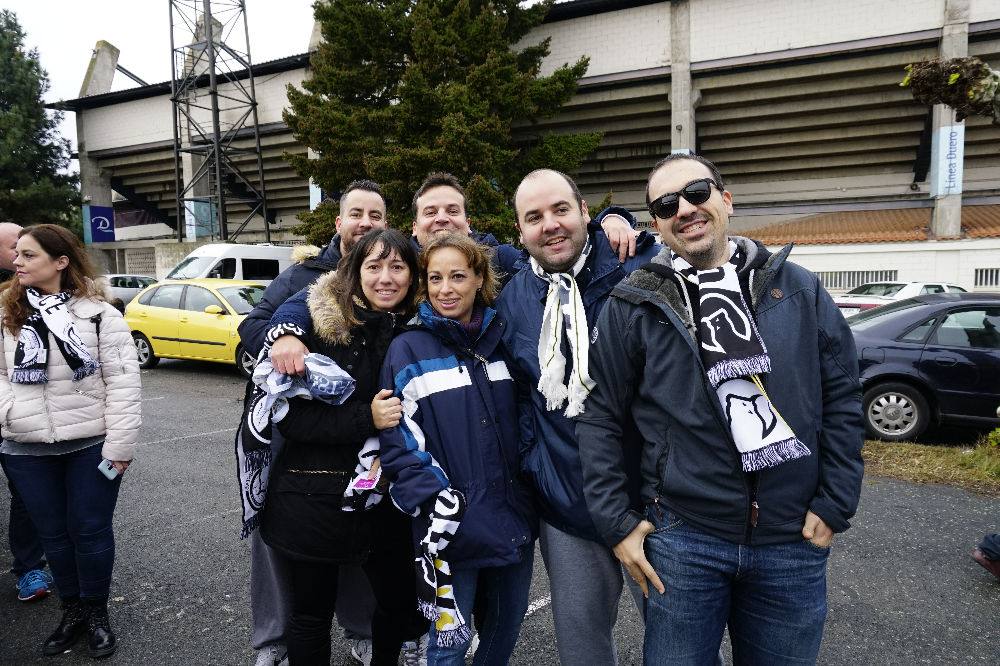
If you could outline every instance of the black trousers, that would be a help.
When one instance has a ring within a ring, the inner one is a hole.
[[[417,640],[429,630],[429,622],[417,609],[415,565],[410,518],[397,510],[387,498],[371,511],[374,527],[371,555],[362,566],[374,592],[376,608],[372,623],[373,666],[396,666],[403,641]],[[292,607],[286,638],[290,666],[329,666],[331,653],[330,632],[336,606],[339,564],[289,560],[292,595]]]

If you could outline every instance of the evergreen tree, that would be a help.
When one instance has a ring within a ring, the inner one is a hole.
[[[79,203],[76,176],[64,173],[70,161],[70,143],[58,136],[57,127],[62,113],[47,113],[41,98],[49,87],[46,73],[40,66],[37,50],[25,51],[24,44],[25,35],[13,12],[0,9],[0,221],[11,221],[22,225],[46,222],[79,227],[79,222],[71,218]]]
[[[290,107],[284,117],[297,139],[313,149],[320,157],[288,156],[296,169],[330,191],[336,191],[355,178],[367,177],[383,185],[388,199],[390,222],[402,228],[409,228],[411,195],[430,171],[449,171],[466,184],[469,213],[476,228],[506,240],[515,237],[513,210],[508,203],[519,180],[531,169],[545,166],[572,173],[599,144],[601,134],[543,134],[531,132],[531,122],[553,114],[571,98],[589,63],[585,57],[546,76],[538,76],[542,59],[548,54],[548,40],[527,47],[518,43],[546,16],[551,0],[526,8],[517,0],[319,0],[315,9],[324,40],[312,58],[312,77],[303,83],[303,91],[289,86]],[[335,207],[326,208],[299,216],[314,240],[330,238]]]

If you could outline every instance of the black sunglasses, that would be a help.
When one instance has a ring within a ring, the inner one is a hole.
[[[693,205],[699,205],[706,202],[711,197],[711,189],[713,185],[718,189],[723,189],[711,178],[705,178],[690,182],[684,188],[677,192],[664,194],[647,204],[649,212],[655,217],[661,219],[668,219],[673,217],[677,214],[679,207],[679,197],[683,197],[687,201]]]

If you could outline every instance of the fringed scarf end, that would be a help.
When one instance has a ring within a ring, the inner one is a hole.
[[[744,472],[756,472],[789,461],[808,456],[812,453],[801,441],[794,437],[755,450],[741,453]]]

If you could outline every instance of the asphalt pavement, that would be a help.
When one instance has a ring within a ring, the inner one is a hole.
[[[121,645],[108,664],[251,664],[247,544],[239,540],[239,511],[233,445],[244,382],[227,366],[164,360],[155,370],[143,371],[144,420],[136,462],[126,473],[116,515],[117,556],[110,615]],[[823,664],[1000,664],[1000,582],[972,561],[970,551],[985,532],[1000,530],[1000,500],[948,487],[919,485],[868,477],[853,528],[835,539],[829,567],[829,614],[819,662]],[[0,575],[0,664],[91,664],[82,648],[47,660],[39,656],[40,643],[59,620],[58,600],[54,597],[30,604],[17,602],[13,576],[6,573]],[[529,610],[512,664],[558,664],[546,575],[537,555]],[[617,634],[621,664],[641,664],[642,625],[631,599],[622,597]],[[355,664],[339,638],[334,643],[334,665]],[[5,531],[8,502],[7,490],[0,490],[0,529]],[[10,570],[10,552],[0,547],[0,571]]]

